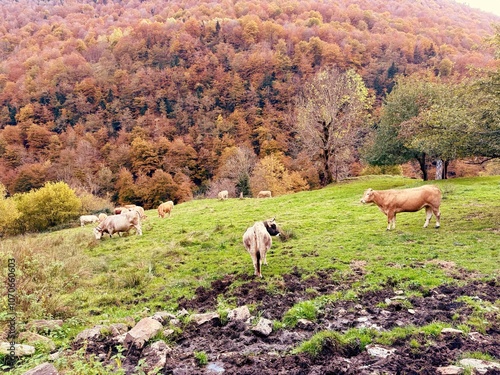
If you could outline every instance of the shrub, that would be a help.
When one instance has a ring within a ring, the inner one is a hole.
[[[42,231],[47,229],[67,222],[79,216],[81,211],[82,203],[73,190],[65,182],[48,182],[41,188],[27,193],[17,194],[13,197],[20,215],[18,219],[18,228],[21,233],[25,232]]]
[[[10,234],[14,229],[14,225],[16,221],[20,215],[13,200],[5,197],[6,193],[6,190],[4,186],[0,184],[0,236]]]

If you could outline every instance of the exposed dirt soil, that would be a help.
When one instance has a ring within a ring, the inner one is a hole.
[[[464,302],[457,302],[457,297],[468,296],[478,301],[494,303],[500,298],[499,280],[487,282],[471,281],[464,286],[444,285],[433,290],[423,291],[425,296],[406,300],[389,284],[381,290],[358,295],[357,301],[340,301],[329,304],[323,309],[315,322],[290,329],[277,329],[266,337],[255,334],[243,321],[231,321],[223,326],[218,318],[198,326],[192,322],[175,338],[165,366],[160,373],[177,375],[216,374],[254,374],[258,375],[297,374],[436,374],[438,367],[456,364],[464,353],[481,352],[500,359],[500,335],[499,312],[493,308],[483,316],[492,323],[483,334],[439,334],[433,337],[425,336],[400,339],[390,348],[395,350],[393,354],[385,358],[371,356],[367,351],[361,349],[359,343],[348,347],[342,347],[332,342],[325,345],[322,352],[314,358],[307,354],[291,354],[291,350],[320,331],[333,330],[342,333],[353,327],[375,328],[380,331],[412,325],[419,327],[434,322],[449,322],[455,326],[468,320],[474,310]],[[251,306],[262,317],[273,320],[281,320],[286,311],[299,301],[310,300],[316,295],[328,294],[345,289],[363,273],[362,266],[351,280],[340,280],[336,282],[333,274],[321,272],[303,281],[299,270],[284,276],[283,284],[271,294],[266,290],[266,282],[242,275],[229,276],[212,284],[211,288],[198,288],[195,299],[179,301],[180,307],[201,313],[216,311],[218,294],[237,302],[238,306]],[[140,352],[127,354],[124,365],[128,373],[134,373],[134,368],[141,356]],[[195,357],[196,352],[205,352],[209,363],[200,367]],[[240,287],[231,287],[236,280],[243,283]],[[489,370],[486,374],[499,374],[499,371]],[[109,347],[105,350],[115,351]]]

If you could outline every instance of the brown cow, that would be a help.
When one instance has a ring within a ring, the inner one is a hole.
[[[135,228],[138,235],[142,235],[140,215],[137,211],[128,211],[130,212],[125,212],[118,215],[113,215],[109,216],[105,219],[96,227],[94,229],[95,238],[99,240],[104,233],[108,233],[111,238],[114,233],[128,232],[130,229]]]
[[[272,196],[271,191],[260,191],[257,196],[259,198],[271,198]]]
[[[254,275],[262,277],[261,270],[262,263],[263,264],[267,265],[266,255],[272,244],[272,240],[271,235],[279,235],[279,229],[274,218],[259,222],[257,222],[251,227],[247,229],[243,236],[243,242],[246,249],[251,256],[254,268]]]
[[[378,191],[370,188],[365,191],[361,203],[375,203],[383,213],[387,215],[388,221],[387,231],[391,229],[391,223],[394,230],[395,228],[396,218],[396,214],[400,212],[415,212],[425,207],[426,213],[426,219],[423,228],[427,227],[433,213],[436,218],[436,228],[440,228],[440,213],[441,191],[437,186],[431,185],[426,185],[421,187],[397,190],[382,190]]]
[[[174,205],[173,201],[169,201],[167,202],[161,203],[158,207],[158,213],[159,217],[164,218],[167,213],[168,213],[169,218]]]

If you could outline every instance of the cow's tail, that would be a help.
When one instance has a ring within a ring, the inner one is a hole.
[[[260,250],[257,250],[256,253],[257,267],[257,275],[260,276],[261,276],[261,257]]]

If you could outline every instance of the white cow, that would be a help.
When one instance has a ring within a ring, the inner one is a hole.
[[[80,218],[81,227],[85,226],[85,224],[98,222],[99,220],[99,218],[95,215],[81,215]]]

